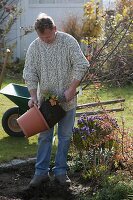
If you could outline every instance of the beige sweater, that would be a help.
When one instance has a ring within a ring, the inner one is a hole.
[[[84,56],[77,41],[73,37],[68,34],[58,31],[56,34],[56,38],[53,44],[47,44],[42,41],[38,38],[33,41],[30,45],[27,52],[26,56],[25,65],[23,72],[23,77],[27,84],[29,90],[39,88],[39,99],[46,91],[54,94],[59,97],[63,94],[66,89],[68,89],[73,80],[74,79],[81,80],[87,70],[89,66],[88,62]],[[65,102],[61,103],[62,107],[67,111],[75,107],[76,105],[76,97],[68,103]]]

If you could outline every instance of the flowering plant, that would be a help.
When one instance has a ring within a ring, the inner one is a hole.
[[[113,132],[118,130],[118,125],[116,119],[115,119],[110,116],[106,114],[93,116],[87,116],[86,114],[82,114],[84,115],[81,115],[77,122],[77,127],[74,127],[73,132],[73,140],[74,144],[78,150],[82,150],[83,149],[88,150],[93,147],[94,148],[98,147],[99,146],[107,140],[112,139],[112,137],[111,135]]]
[[[45,91],[43,96],[41,97],[43,97],[42,102],[40,108],[40,110],[42,114],[47,122],[50,128],[54,127],[54,125],[58,122],[66,115],[66,111],[61,107],[59,101],[58,102],[58,97],[54,95],[49,92],[47,92]]]
[[[49,101],[51,105],[52,106],[57,105],[58,101],[58,97],[52,94],[47,92],[47,94],[46,92],[44,96],[43,96],[45,101]]]

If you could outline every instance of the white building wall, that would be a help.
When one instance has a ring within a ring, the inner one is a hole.
[[[40,12],[43,12],[51,16],[54,20],[57,26],[57,30],[61,30],[62,23],[67,20],[67,18],[71,15],[78,16],[80,21],[83,15],[83,7],[84,3],[88,2],[88,0],[41,0],[20,0],[20,6],[23,10],[23,12],[17,22],[17,39],[16,54],[15,56],[22,59],[25,57],[25,54],[29,45],[37,36],[35,30],[33,33],[29,33],[29,34],[22,37],[21,37],[24,33],[23,29],[19,27],[26,27],[31,26],[33,25],[36,18]],[[47,2],[51,2],[52,3],[47,3]]]

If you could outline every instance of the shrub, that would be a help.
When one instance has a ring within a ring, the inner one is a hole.
[[[70,16],[66,19],[68,20],[64,22],[62,26],[62,30],[67,33],[71,35],[80,43],[80,42],[82,35],[81,28],[82,30],[81,23],[80,25],[79,20],[77,16]]]
[[[98,191],[97,192],[91,200],[124,200],[128,199],[128,196],[133,193],[133,181],[127,182],[127,180],[123,180],[125,179],[123,177],[119,175],[115,176],[114,175],[112,176],[108,176],[105,180],[102,185],[102,189],[101,189]]]
[[[114,162],[114,157],[117,151],[118,151],[119,145],[117,141],[117,137],[119,128],[116,119],[115,119],[110,116],[106,114],[93,116],[87,116],[86,114],[82,114],[84,115],[81,115],[77,122],[77,127],[74,127],[73,132],[73,141],[74,147],[77,151],[80,157],[80,158],[82,165],[82,176],[84,180],[96,179],[99,178],[108,172],[108,170],[110,171]]]
[[[74,127],[73,132],[73,140],[75,147],[79,150],[85,150],[89,151],[91,147],[92,148],[97,148],[108,141],[111,141],[112,143],[113,137],[112,133],[113,133],[118,130],[118,126],[117,121],[106,114],[102,115],[90,116],[86,116],[88,115],[84,114],[80,116],[77,123],[77,127]],[[111,143],[110,144],[111,146]]]
[[[18,58],[18,61],[13,62],[8,65],[7,68],[9,71],[15,74],[16,73],[21,73],[24,67],[24,66],[25,61],[23,60],[19,60]]]

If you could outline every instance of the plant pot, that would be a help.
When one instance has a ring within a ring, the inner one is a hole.
[[[49,127],[51,128],[57,123],[66,115],[66,111],[58,104],[58,101],[57,104],[52,106],[49,100],[44,101],[46,100],[44,100],[40,108],[40,110],[46,121]]]
[[[17,121],[19,125],[26,137],[30,137],[40,132],[45,131],[49,129],[50,129],[45,119],[40,111],[36,105],[35,105],[31,108],[17,119]]]

